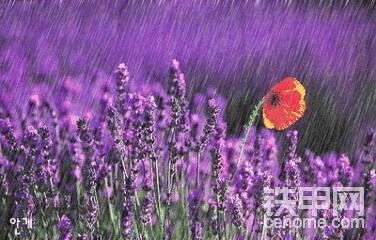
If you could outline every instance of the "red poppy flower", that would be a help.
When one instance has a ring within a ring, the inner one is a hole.
[[[281,81],[274,85],[264,98],[263,109],[263,117],[265,126],[270,129],[274,128],[278,130],[283,130],[287,128],[296,122],[302,117],[304,113],[306,108],[304,99],[305,95],[305,89],[303,85],[296,79],[292,77],[286,77]]]

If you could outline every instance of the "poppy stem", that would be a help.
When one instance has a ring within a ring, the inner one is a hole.
[[[248,122],[246,126],[246,130],[240,146],[240,150],[238,155],[235,169],[232,172],[232,174],[230,180],[231,182],[235,176],[236,173],[240,164],[244,150],[245,145],[246,143],[252,127],[255,123],[259,113],[259,111],[264,101],[263,97],[255,106],[248,120]]]

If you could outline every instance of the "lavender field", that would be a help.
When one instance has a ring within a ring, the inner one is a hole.
[[[90,239],[196,239],[233,240],[250,239],[376,239],[376,29],[376,17],[374,1],[247,1],[62,1],[0,1],[0,239]],[[296,223],[307,221],[329,223],[303,226],[277,224],[281,218]],[[290,86],[280,83],[289,76]]]

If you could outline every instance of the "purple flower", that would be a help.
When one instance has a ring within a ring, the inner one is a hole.
[[[49,131],[47,127],[42,127],[38,129],[38,130],[41,140],[40,144],[41,144],[43,160],[41,173],[44,177],[42,184],[44,185],[48,192],[47,196],[51,199],[57,195],[56,189],[57,187],[56,185],[58,181],[59,171],[58,167],[57,162],[56,160],[52,158],[52,140],[51,140]]]
[[[142,96],[138,94],[129,94],[130,107],[132,110],[130,114],[129,123],[131,127],[129,128],[128,132],[133,137],[129,141],[129,156],[132,162],[132,165],[136,167],[138,165],[139,161],[143,160],[146,156],[145,149],[146,145],[144,129],[144,115],[145,105],[146,99]]]
[[[238,228],[239,232],[243,227],[245,223],[245,219],[244,219],[242,202],[238,194],[235,194],[235,195],[229,198],[232,216],[232,223]]]
[[[73,229],[71,221],[69,217],[65,215],[63,215],[60,219],[57,225],[58,229],[60,233],[60,240],[68,240],[72,239],[73,235]]]
[[[151,215],[153,211],[154,203],[154,201],[152,189],[152,183],[149,176],[144,178],[143,187],[144,192],[145,190],[145,195],[142,201],[141,206],[141,219],[144,224],[151,223]]]
[[[184,151],[182,145],[180,145],[179,141],[185,142],[185,134],[188,129],[188,104],[185,100],[186,88],[184,76],[181,72],[179,66],[179,61],[173,60],[169,70],[169,74],[167,84],[167,93],[170,97],[169,101],[170,109],[170,122],[167,142],[168,148],[168,174],[167,178],[172,180],[167,181],[167,190],[166,194],[167,200],[167,205],[165,227],[168,237],[171,238],[171,221],[170,217],[171,205],[171,197],[173,185],[175,181],[173,179],[176,173],[176,164],[178,160],[183,154]]]
[[[220,234],[220,239],[222,232],[222,220],[220,216],[224,213],[226,198],[227,197],[226,190],[227,186],[223,186],[227,184],[223,177],[222,168],[222,150],[224,143],[224,127],[222,123],[218,123],[215,129],[215,133],[213,137],[211,152],[212,162],[212,177],[211,182],[213,189],[215,200],[216,205],[212,207],[215,217],[212,217],[213,220],[212,227],[215,235]]]
[[[209,222],[211,229],[214,235],[217,236],[221,230],[220,227],[220,215],[218,211],[217,205],[217,201],[212,199],[209,199],[208,201],[209,211],[208,209]]]
[[[26,218],[31,220],[33,224],[34,225],[36,224],[34,214],[36,210],[35,207],[36,207],[34,198],[33,197],[31,190],[31,183],[30,178],[32,178],[28,175],[25,175],[21,173],[17,178],[18,187],[17,187],[15,192],[14,194],[15,200],[15,204],[14,217],[20,219]],[[29,236],[31,232],[31,229],[27,229],[24,225],[20,231],[25,238]]]
[[[186,100],[186,85],[184,75],[181,71],[179,66],[179,62],[174,58],[169,69],[169,74],[167,84],[167,93],[170,97],[170,103],[172,110],[172,118],[175,122],[172,124],[176,124],[177,128],[182,132],[188,131],[189,119],[189,114],[188,103]]]
[[[252,178],[253,187],[252,190],[252,195],[254,198],[254,208],[257,210],[261,210],[264,214],[265,210],[264,206],[266,193],[265,192],[266,189],[271,188],[271,184],[272,178],[271,174],[267,171],[263,171],[257,170],[259,171],[256,171]],[[260,209],[257,208],[262,208]]]
[[[197,190],[195,190],[190,192],[188,198],[189,214],[189,218],[191,221],[191,229],[192,239],[202,239],[202,229],[199,216],[201,204],[201,200],[202,192]]]
[[[186,86],[184,76],[181,72],[179,65],[180,65],[178,61],[175,59],[173,59],[171,65],[169,69],[169,73],[167,85],[167,93],[172,96],[179,100],[184,98],[186,93]]]
[[[127,84],[129,80],[129,74],[127,66],[123,63],[121,63],[118,68],[118,70],[114,73],[117,86],[117,91],[116,108],[121,115],[124,115],[126,110],[125,111],[126,97],[126,92]]]
[[[155,150],[155,127],[154,112],[156,109],[156,105],[153,97],[149,97],[147,100],[145,108],[144,121],[144,129],[146,146],[145,150],[148,157],[151,161],[156,162],[157,160],[157,156]]]
[[[288,132],[287,136],[289,140],[289,145],[285,168],[286,183],[287,187],[295,189],[300,186],[300,170],[298,166],[299,165],[297,164],[301,162],[301,158],[297,156],[296,152],[297,146],[297,138],[298,132],[295,130]]]
[[[200,222],[198,221],[196,221],[192,227],[192,239],[195,240],[201,240],[202,238],[202,226]]]
[[[285,168],[287,180],[286,181],[287,186],[290,188],[294,188],[294,189],[300,186],[300,171],[298,166],[296,162],[294,161],[288,161],[286,164]]]
[[[12,155],[11,157],[13,160],[16,156],[14,155],[18,154],[19,150],[17,143],[16,136],[15,138],[14,128],[11,123],[9,119],[0,119],[0,131],[7,141],[7,142],[10,146],[12,151]]]
[[[6,196],[10,194],[9,189],[10,191],[9,186],[10,188],[9,183],[7,173],[9,169],[9,165],[10,165],[7,159],[6,159],[2,156],[0,156],[0,184],[2,191],[0,191],[0,193],[4,193]]]
[[[135,177],[134,173],[131,172],[127,178],[125,180],[123,187],[124,200],[121,218],[121,225],[122,233],[123,237],[127,239],[131,239],[133,235],[134,214],[135,206],[135,193],[136,195]]]
[[[353,170],[351,166],[350,165],[350,161],[348,157],[346,155],[342,154],[341,154],[337,161],[337,167],[334,174],[336,175],[338,179],[342,184],[344,186],[350,186],[351,181],[352,183],[353,174]]]
[[[257,140],[257,144],[259,144],[258,152],[258,156],[261,160],[259,168],[268,172],[273,175],[273,180],[276,185],[278,184],[278,180],[280,169],[280,165],[278,159],[278,148],[275,135],[274,135],[272,131],[263,129],[260,134],[258,134]]]
[[[117,163],[123,160],[125,155],[125,148],[123,140],[123,134],[119,124],[118,114],[116,110],[114,108],[110,107],[108,110],[108,129],[110,130],[112,137],[112,148],[110,153],[111,155],[110,159],[112,163]]]
[[[208,117],[205,124],[203,132],[203,134],[201,137],[199,145],[197,150],[200,152],[205,148],[209,141],[210,136],[213,132],[216,125],[218,115],[220,111],[219,107],[216,104],[215,99],[209,99],[208,104],[209,109],[208,110]]]
[[[252,183],[252,179],[254,172],[253,168],[250,162],[248,161],[244,161],[241,165],[237,175],[234,181],[234,186],[237,192],[240,194],[243,192],[248,192],[249,189]]]
[[[93,143],[91,135],[89,134],[87,122],[81,118],[77,123],[82,149],[85,155],[85,160],[83,168],[83,186],[85,190],[82,200],[83,205],[82,209],[82,213],[80,217],[84,220],[86,228],[91,236],[94,232],[96,223],[98,219],[99,214],[99,210],[98,201],[96,197],[97,178],[96,175],[96,163],[93,159]]]
[[[37,183],[45,177],[44,174],[40,175],[35,175],[36,171],[40,171],[42,172],[43,165],[41,161],[40,155],[41,151],[40,146],[40,137],[37,132],[37,131],[34,127],[30,126],[26,129],[26,130],[23,141],[23,145],[21,146],[25,148],[26,158],[26,162],[22,164],[21,164],[23,168],[23,174],[27,174],[29,183],[32,186]]]

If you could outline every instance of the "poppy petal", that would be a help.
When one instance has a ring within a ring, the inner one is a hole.
[[[274,128],[278,130],[283,130],[290,126],[302,117],[304,113],[306,108],[304,99],[305,95],[305,90],[303,85],[296,79],[292,77],[287,77],[273,86],[271,90],[266,94],[264,103],[263,108],[263,117],[265,126],[270,129]]]
[[[278,92],[283,92],[288,91],[295,90],[296,86],[296,81],[298,82],[296,78],[291,77],[287,77],[282,80],[274,85],[271,90],[271,91]]]
[[[265,112],[265,110],[263,110],[263,114],[264,124],[266,127],[267,128],[271,129],[275,128],[274,124],[270,121],[272,120],[269,120]]]

